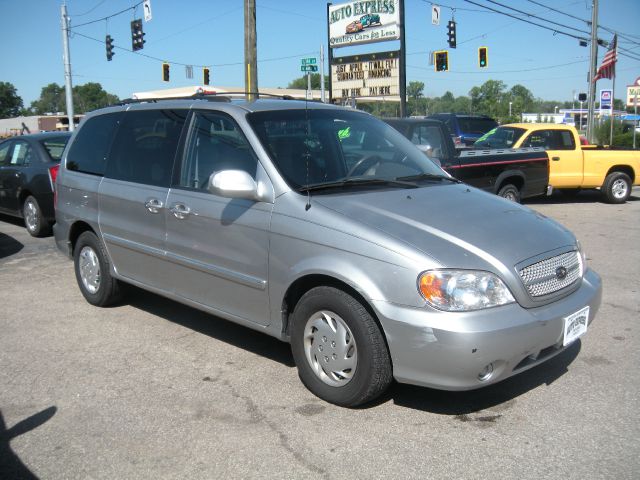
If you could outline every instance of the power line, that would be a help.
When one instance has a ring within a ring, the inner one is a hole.
[[[126,48],[114,45],[114,48],[136,55],[140,56],[161,62],[179,66],[192,66],[201,68],[208,67],[217,67],[215,68],[241,65],[245,62],[236,62],[224,64],[204,65],[188,64],[175,61],[170,61],[156,57]],[[316,50],[311,52],[306,52],[294,55],[264,59],[257,61],[260,63],[284,60],[294,58],[298,58],[318,53]],[[74,32],[75,35],[97,42],[103,44],[104,41],[78,32]]]
[[[517,16],[483,5],[474,2],[470,0],[464,0],[465,2],[473,4],[481,7],[491,11],[495,13],[510,17],[520,21],[546,29],[553,32],[555,34],[559,34],[563,35],[580,40],[587,41],[588,39],[581,37],[565,32],[543,25],[527,20],[521,18]]]
[[[537,26],[544,29],[549,30],[555,33],[570,37],[575,39],[585,41],[589,40],[586,38],[582,37],[569,33],[555,29],[549,27],[538,23],[523,19],[517,16],[480,4],[477,3],[470,0],[464,0],[464,1],[486,9],[502,15],[510,17],[523,22]]]
[[[74,26],[70,29],[78,28],[87,25],[107,20],[110,18],[117,16],[130,10],[134,10],[144,2],[142,0],[131,7],[129,7],[118,12],[99,19],[87,22],[77,25]]]
[[[449,70],[454,73],[473,74],[491,74],[514,73],[519,73],[552,69],[580,63],[583,63],[588,60],[587,58],[577,61],[553,65],[533,68],[527,69],[511,70],[493,71],[459,71]],[[417,67],[419,66],[408,65],[409,67],[418,69],[423,70],[433,70],[426,67]]]
[[[528,17],[532,17],[540,20],[572,30],[589,35],[590,32],[582,30],[569,26],[535,15],[503,4],[493,0],[485,0],[485,1],[519,13],[524,15]]]
[[[71,17],[78,17],[85,16],[90,13],[97,9],[100,6],[106,2],[108,0],[103,0],[89,10],[84,13],[70,16]]]

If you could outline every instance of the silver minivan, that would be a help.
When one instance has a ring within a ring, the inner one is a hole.
[[[584,252],[570,231],[537,212],[466,185],[447,175],[396,130],[366,113],[321,104],[282,99],[248,102],[221,97],[206,97],[193,99],[132,102],[89,113],[70,141],[57,179],[56,242],[73,260],[79,288],[89,303],[103,307],[121,299],[121,283],[132,284],[289,342],[302,382],[316,395],[337,405],[356,406],[373,400],[395,381],[449,390],[467,390],[489,385],[538,365],[564,350],[586,332],[601,303],[601,280],[586,264]]]

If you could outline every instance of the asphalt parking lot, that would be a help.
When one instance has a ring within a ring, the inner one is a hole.
[[[342,409],[317,399],[301,385],[287,344],[140,290],[130,289],[126,302],[106,310],[90,306],[77,288],[71,261],[58,252],[52,238],[32,239],[19,221],[0,215],[0,478],[74,479],[79,478],[327,478],[398,478],[533,479],[636,478],[640,469],[640,382],[638,375],[640,356],[640,189],[636,188],[630,201],[623,205],[602,204],[596,191],[529,201],[528,206],[561,222],[575,233],[587,251],[588,264],[603,277],[604,295],[600,312],[586,335],[567,351],[543,365],[494,386],[471,392],[450,393],[397,384],[377,403],[357,410]]]

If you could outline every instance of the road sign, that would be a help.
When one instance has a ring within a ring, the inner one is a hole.
[[[309,71],[314,72],[318,71],[318,67],[315,65],[301,65],[301,71]]]
[[[437,5],[432,5],[432,24],[435,25],[439,25],[440,23],[440,7]]]
[[[315,65],[316,63],[316,58],[304,58],[306,59],[301,59],[301,64],[304,65]]]

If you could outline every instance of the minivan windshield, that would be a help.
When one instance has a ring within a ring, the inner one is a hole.
[[[293,189],[300,190],[329,191],[333,188],[378,188],[411,187],[424,182],[450,178],[406,138],[389,125],[367,114],[339,109],[296,109],[294,110],[266,111],[250,113],[247,118],[282,176]]]
[[[474,148],[512,148],[513,146],[525,132],[525,129],[514,127],[505,127],[496,128],[488,132],[474,143]]]

